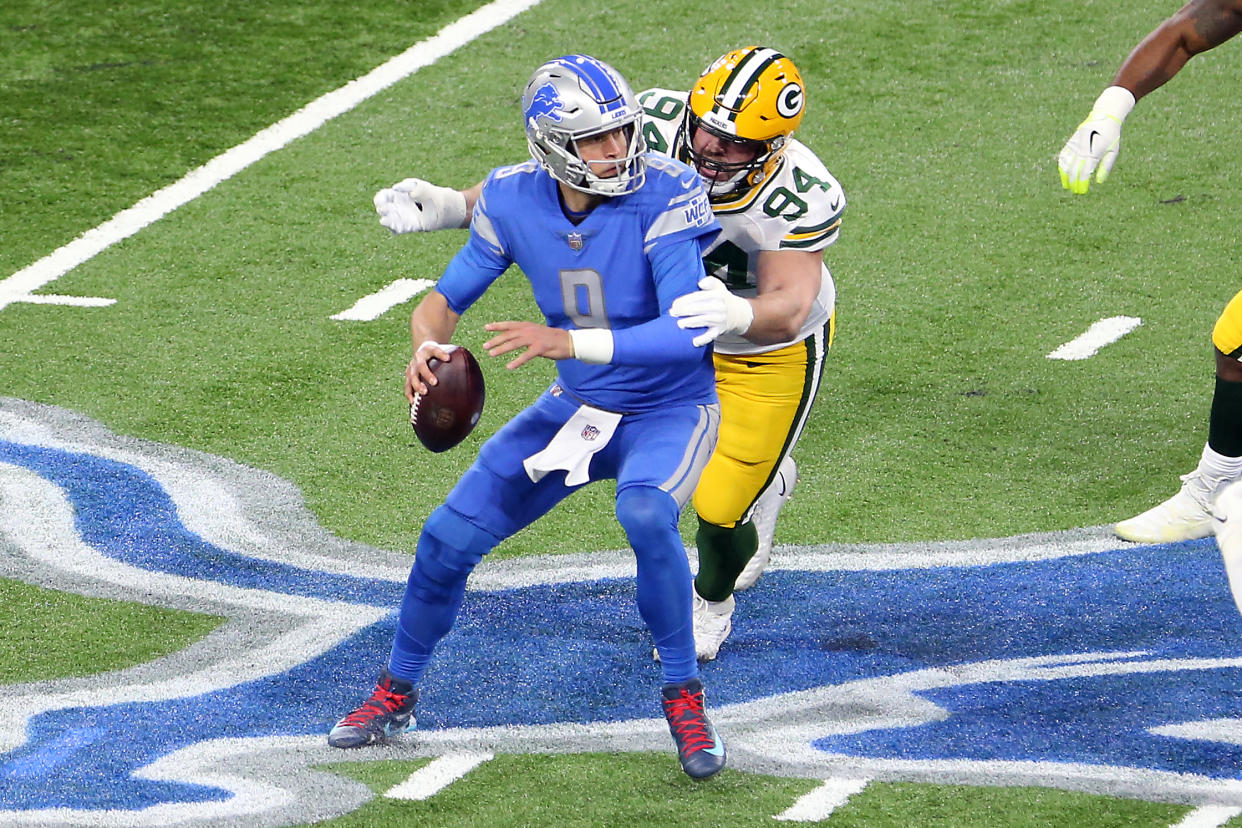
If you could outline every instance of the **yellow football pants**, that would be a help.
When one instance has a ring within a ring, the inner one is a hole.
[[[716,448],[702,475],[693,497],[694,508],[701,520],[730,529],[745,520],[758,497],[774,477],[780,461],[791,451],[802,431],[820,383],[824,359],[832,339],[834,322],[830,320],[824,331],[785,348],[761,354],[732,355],[718,354],[714,356],[721,413],[721,421]]]
[[[1215,324],[1212,336],[1215,347],[1226,355],[1236,358],[1242,358],[1242,291],[1240,291],[1229,302]]]

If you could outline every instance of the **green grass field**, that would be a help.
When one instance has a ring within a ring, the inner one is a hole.
[[[840,241],[825,254],[838,286],[838,332],[816,408],[797,452],[802,482],[776,536],[784,544],[902,542],[989,538],[1113,523],[1170,496],[1204,444],[1212,383],[1210,327],[1237,287],[1236,218],[1242,205],[1242,169],[1231,150],[1239,44],[1199,57],[1130,117],[1113,179],[1081,198],[1061,191],[1054,157],[1130,48],[1176,5],[1151,2],[794,0],[726,8],[697,0],[606,10],[546,0],[507,24],[410,76],[65,274],[42,292],[117,300],[107,308],[18,303],[0,309],[0,395],[61,406],[97,419],[116,433],[220,455],[293,481],[323,526],[341,537],[390,550],[412,550],[421,526],[489,435],[542,388],[553,373],[546,362],[508,373],[500,360],[483,361],[490,399],[480,427],[461,449],[434,456],[418,447],[406,422],[400,379],[408,354],[408,304],[365,323],[329,319],[398,277],[434,279],[464,238],[464,230],[395,239],[376,222],[372,193],[411,174],[462,187],[527,154],[516,107],[525,78],[545,58],[577,50],[618,66],[636,87],[686,87],[719,52],[752,42],[773,45],[795,58],[808,85],[809,110],[800,134],[841,182],[849,201]],[[482,4],[474,0],[339,2],[79,4],[10,0],[0,14],[0,281]],[[505,756],[426,804],[377,800],[331,825],[670,824],[764,824],[815,783],[730,772],[710,787],[690,785],[663,756]],[[135,665],[203,636],[218,620],[47,591],[0,580],[9,618],[0,623],[0,682],[29,681]],[[1037,788],[981,788],[874,783],[833,815],[827,825],[1172,825],[1187,808]],[[499,548],[500,557],[624,548],[607,487],[593,487]],[[479,352],[485,321],[535,313],[522,278],[510,273],[464,318],[458,340]],[[1141,316],[1141,327],[1089,360],[1070,362],[1044,358],[1100,318]],[[412,767],[376,762],[341,769],[382,790]],[[90,618],[91,639],[74,634]]]

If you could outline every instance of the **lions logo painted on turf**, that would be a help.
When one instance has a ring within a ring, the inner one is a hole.
[[[227,616],[224,627],[180,653],[107,676],[0,687],[0,823],[143,825],[198,822],[268,824],[317,821],[350,811],[372,796],[365,786],[313,768],[326,762],[435,755],[466,749],[522,751],[671,750],[655,697],[660,675],[632,597],[633,556],[621,552],[488,562],[475,573],[458,625],[437,651],[419,706],[419,730],[386,748],[345,753],[326,747],[327,729],[363,696],[386,657],[410,558],[333,538],[316,525],[290,483],[220,458],[114,436],[94,422],[60,409],[0,399],[0,573],[47,586]],[[1242,805],[1242,623],[1229,595],[1214,541],[1120,549],[1098,530],[984,542],[781,550],[759,584],[739,598],[733,632],[718,661],[704,667],[714,717],[735,768],[796,776],[842,775],[955,783],[1042,785],[1176,802]],[[626,666],[605,676],[611,694],[565,695],[568,675],[580,678],[606,663]]]

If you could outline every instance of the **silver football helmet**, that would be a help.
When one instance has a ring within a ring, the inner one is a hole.
[[[528,145],[533,158],[557,180],[579,191],[606,196],[616,196],[636,191],[645,181],[647,147],[642,132],[642,109],[626,80],[608,64],[585,55],[569,55],[546,62],[535,71],[526,87],[522,102]],[[627,153],[615,161],[615,175],[599,176],[580,158],[577,141],[618,129],[624,129],[628,145]]]

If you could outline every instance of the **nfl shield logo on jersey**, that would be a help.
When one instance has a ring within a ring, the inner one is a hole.
[[[582,251],[584,244],[584,238],[582,234],[577,232],[572,232],[567,235],[568,246],[574,251]]]
[[[587,441],[593,441],[601,434],[600,429],[593,425],[588,425],[581,431],[581,437]]]

